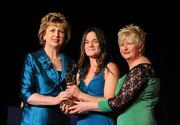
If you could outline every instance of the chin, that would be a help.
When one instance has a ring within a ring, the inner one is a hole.
[[[126,60],[131,60],[131,57],[122,57]]]
[[[98,55],[93,53],[88,53],[87,56],[92,57],[96,57]]]

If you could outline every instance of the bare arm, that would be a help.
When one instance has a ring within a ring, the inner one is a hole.
[[[61,101],[65,100],[70,96],[68,92],[64,91],[62,93],[61,91],[59,95],[55,97],[51,96],[47,96],[41,95],[37,93],[32,94],[29,98],[28,97],[27,103],[33,105],[56,105],[60,103]]]
[[[76,85],[68,86],[68,91],[74,96],[79,99],[86,100],[84,101],[89,101],[96,102],[100,100],[103,100],[114,97],[114,94],[115,88],[118,82],[119,76],[119,70],[118,66],[114,63],[110,63],[106,66],[109,67],[105,69],[104,74],[105,81],[104,90],[104,97],[98,97],[92,96],[82,92],[83,91],[80,91],[78,87]]]
[[[107,99],[111,98],[115,96],[115,89],[118,82],[118,81],[120,74],[118,66],[114,63],[110,63],[106,66],[109,67],[105,69],[105,77],[104,75],[105,79],[104,93],[104,97]]]

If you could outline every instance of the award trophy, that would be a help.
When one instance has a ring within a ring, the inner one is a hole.
[[[68,72],[65,78],[66,85],[71,85],[76,84],[76,81],[75,74],[71,73],[73,72]],[[74,101],[78,101],[78,99],[72,96],[73,97],[68,98],[70,99],[64,100],[60,103],[60,107],[61,109],[63,105],[67,105],[69,107],[73,106],[74,105],[75,105]]]

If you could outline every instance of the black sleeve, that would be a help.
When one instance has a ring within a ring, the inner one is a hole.
[[[118,109],[118,111],[122,111],[124,109],[136,99],[140,94],[143,90],[146,85],[147,85],[147,81],[146,72],[147,68],[140,65],[139,65],[130,70],[130,71],[127,75],[125,80],[122,86],[122,87],[119,92],[115,97],[108,100],[109,106],[114,110]]]

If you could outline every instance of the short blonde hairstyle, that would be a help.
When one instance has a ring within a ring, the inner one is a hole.
[[[146,34],[143,29],[142,30],[139,26],[132,24],[128,25],[127,25],[119,30],[118,35],[118,43],[120,46],[120,42],[121,43],[129,36],[133,34],[135,38],[136,42],[137,45],[140,46],[145,44],[145,40]],[[144,52],[144,47],[141,51],[142,55]]]
[[[70,39],[71,33],[71,29],[69,24],[63,14],[56,12],[51,12],[53,13],[49,13],[42,18],[41,21],[40,27],[39,29],[38,36],[40,43],[40,44],[44,45],[45,44],[45,40],[43,38],[46,32],[46,30],[50,24],[56,24],[58,23],[63,24],[65,32],[65,40],[64,44],[66,44]]]

